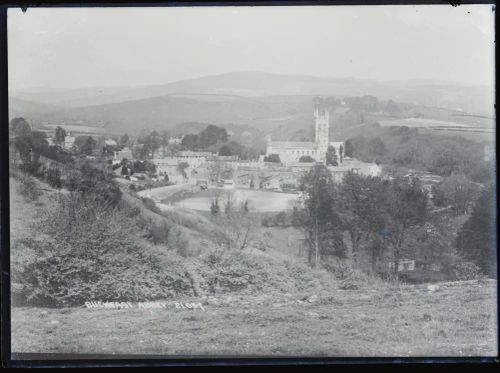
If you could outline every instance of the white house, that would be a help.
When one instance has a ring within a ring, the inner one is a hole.
[[[68,132],[65,138],[64,143],[64,148],[68,150],[72,148],[74,144],[75,140],[75,137],[71,136],[70,133],[71,132]]]

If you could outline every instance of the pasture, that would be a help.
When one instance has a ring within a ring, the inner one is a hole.
[[[165,308],[155,309],[134,308],[120,309],[66,308],[61,309],[17,308],[12,309],[12,352],[19,353],[150,354],[171,357],[186,355],[205,356],[347,356],[351,357],[432,356],[497,356],[497,336],[496,281],[470,282],[440,284],[437,291],[429,291],[426,286],[411,286],[375,289],[343,290],[332,288],[319,294],[311,301],[311,294],[265,294],[253,296],[224,296],[169,300]],[[178,307],[176,303],[201,302],[204,310]]]
[[[174,205],[198,211],[210,211],[211,202],[215,198],[219,198],[219,205],[223,208],[228,198],[231,199],[235,206],[239,206],[246,201],[248,201],[249,210],[259,212],[277,212],[292,209],[299,198],[298,194],[265,191],[250,190],[248,189],[236,189],[232,190],[226,189],[210,188],[191,197],[179,201]]]

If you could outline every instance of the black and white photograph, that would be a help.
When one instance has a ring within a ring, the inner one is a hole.
[[[230,5],[14,7],[7,8],[8,114],[8,141],[1,141],[8,151],[8,199],[1,206],[7,208],[10,296],[10,359],[17,360],[127,358],[191,359],[244,358],[494,358],[498,356],[495,64],[495,4],[352,5]]]

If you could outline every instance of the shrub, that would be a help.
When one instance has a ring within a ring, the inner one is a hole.
[[[166,221],[161,221],[157,223],[150,221],[148,225],[148,237],[151,242],[155,244],[164,244],[166,245],[169,241],[169,235],[171,228]]]
[[[315,277],[316,273],[306,265],[289,261],[276,261],[265,255],[236,250],[228,250],[220,247],[201,257],[206,268],[202,274],[207,293],[227,293],[236,292],[243,293],[282,292],[310,291],[314,289],[318,289],[323,285],[327,286],[327,282],[323,282]]]
[[[453,266],[453,272],[455,276],[456,280],[462,281],[479,279],[482,277],[481,273],[481,269],[475,264],[471,262],[465,261],[457,261]]]
[[[394,279],[389,277],[385,281],[371,274],[367,274],[359,270],[355,270],[351,271],[347,271],[346,275],[339,285],[339,289],[344,290],[353,290],[370,288],[375,287],[379,289],[384,286],[388,286],[390,282],[394,282]]]
[[[292,225],[292,222],[293,218],[285,212],[282,211],[274,215],[266,217],[264,217],[261,221],[262,226],[267,227],[271,227],[275,226],[282,227],[288,227]]]
[[[112,206],[116,206],[121,198],[121,191],[118,185],[111,175],[104,171],[96,168],[89,163],[83,163],[79,168],[68,175],[67,184],[67,188],[71,191],[75,191],[98,198]]]
[[[141,201],[142,201],[144,206],[149,210],[155,213],[160,214],[161,214],[162,211],[161,210],[151,198],[145,197],[141,197]]]
[[[50,167],[49,168],[46,175],[47,181],[52,187],[57,188],[62,188],[61,173],[58,167]]]
[[[25,174],[21,174],[19,178],[20,184],[20,190],[19,190],[21,194],[27,201],[32,202],[37,201],[39,196],[42,194],[38,191],[38,190],[35,182],[31,176]]]
[[[22,304],[46,306],[63,306],[80,305],[87,300],[120,301],[140,301],[165,299],[178,294],[193,295],[193,286],[181,260],[171,253],[156,249],[138,241],[134,237],[135,222],[129,215],[130,211],[115,208],[99,199],[78,193],[73,193],[69,196],[64,195],[53,201],[50,207],[41,213],[35,227],[37,231],[47,235],[50,239],[38,239],[28,240],[22,243],[27,247],[24,251],[35,250],[37,255],[17,266],[13,281],[16,285],[16,299]]]
[[[174,249],[180,256],[185,257],[191,256],[191,252],[189,250],[189,241],[188,239],[181,229],[176,227],[172,229],[169,233],[168,240],[168,246]]]

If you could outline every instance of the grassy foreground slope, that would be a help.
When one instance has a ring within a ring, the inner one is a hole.
[[[167,308],[150,310],[137,308],[120,310],[79,308],[65,309],[16,308],[12,314],[12,352],[76,353],[185,355],[306,356],[497,356],[495,282],[471,282],[442,284],[436,292],[430,292],[424,287],[404,287],[397,290],[335,290],[320,296],[313,302],[304,301],[290,294],[277,297],[264,295],[252,297],[206,297],[186,300],[204,303],[204,311],[176,308],[174,302],[168,302]]]
[[[12,307],[12,351],[16,353],[105,353],[177,355],[256,355],[279,356],[294,355],[311,356],[492,356],[497,354],[497,314],[496,281],[476,281],[439,284],[435,291],[424,286],[398,286],[380,283],[360,283],[357,290],[342,290],[342,284],[331,280],[326,273],[313,271],[309,268],[288,263],[289,248],[283,241],[280,248],[276,247],[272,251],[249,250],[243,257],[235,257],[227,262],[228,268],[213,268],[211,273],[201,258],[177,258],[190,267],[190,272],[199,272],[201,286],[205,283],[203,278],[215,274],[225,281],[243,279],[249,284],[244,289],[234,282],[214,294],[203,288],[196,297],[180,295],[165,300],[167,307],[162,309],[89,309],[81,306],[60,308]],[[11,178],[11,241],[33,234],[29,227],[37,209],[42,209],[50,203],[48,197],[57,192],[41,182],[36,183],[41,194],[37,202],[28,203],[18,193],[19,183]],[[205,310],[176,308],[175,302],[200,302]],[[197,225],[190,224],[196,229],[184,228],[191,242],[203,234]],[[11,262],[21,266],[25,258],[14,251],[11,255]],[[161,219],[159,215],[142,208],[140,212],[152,218]],[[165,257],[171,257],[173,253],[165,250]],[[279,259],[274,251],[282,253]],[[176,268],[165,267],[166,272]]]

